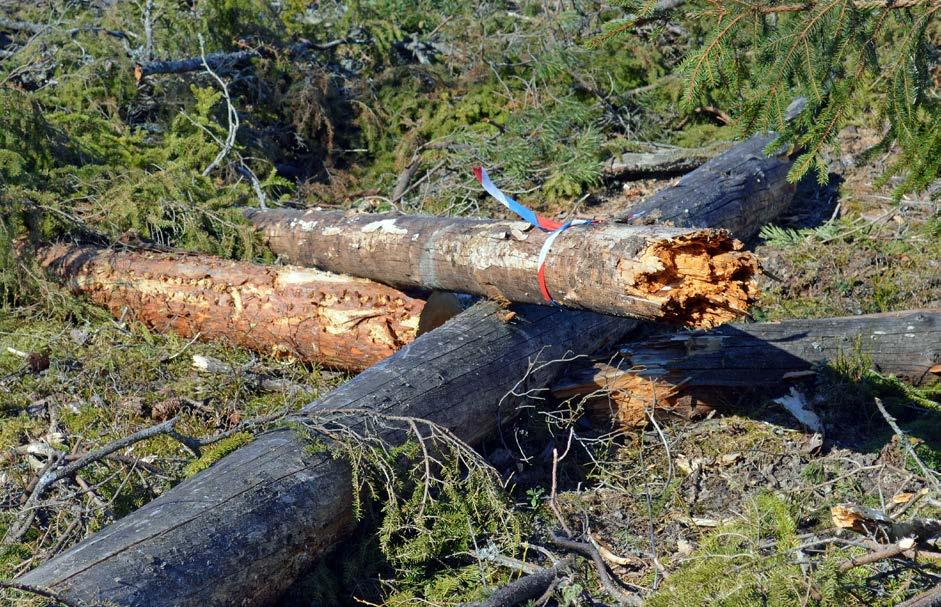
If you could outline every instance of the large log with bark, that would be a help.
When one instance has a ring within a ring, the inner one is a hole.
[[[786,180],[790,165],[781,154],[767,156],[762,152],[774,139],[775,135],[756,135],[712,158],[695,170],[681,177],[675,186],[661,191],[617,216],[616,220],[637,224],[653,224],[683,227],[698,227],[705,226],[728,229],[739,239],[746,239],[754,235],[769,218],[777,216],[787,205],[797,187]]]
[[[23,576],[20,581],[49,588],[66,597],[90,602],[157,607],[260,605],[276,597],[314,559],[336,543],[352,525],[351,472],[348,462],[324,453],[313,453],[293,430],[278,430],[264,435],[58,557]],[[443,425],[471,444],[494,431],[499,416],[498,403],[527,373],[530,360],[539,357],[542,362],[560,358],[567,352],[589,352],[620,338],[635,325],[631,320],[538,306],[517,308],[517,317],[506,323],[503,310],[491,302],[482,302],[369,369],[323,399],[304,408],[306,412],[347,408],[423,418]],[[550,365],[533,372],[525,382],[526,388],[547,385],[562,366]],[[350,416],[348,424],[362,432],[364,423],[361,417]],[[512,400],[502,405],[509,415],[516,403]],[[392,430],[381,438],[398,440]]]
[[[248,212],[250,219],[263,234],[271,250],[290,262],[373,279],[398,288],[425,288],[482,295],[502,302],[547,303],[538,281],[540,252],[550,235],[521,222],[475,219],[363,214],[351,216],[338,211],[278,209]],[[577,226],[561,233],[552,244],[544,269],[545,283],[551,297],[563,306],[700,327],[716,326],[744,314],[757,292],[754,277],[758,270],[757,259],[726,233],[710,230],[603,224],[594,226]]]
[[[109,309],[117,318],[127,314],[158,331],[169,331],[186,338],[197,337],[205,341],[225,341],[251,350],[276,355],[290,355],[331,368],[359,371],[389,356],[415,338],[426,302],[372,281],[295,266],[273,266],[225,260],[211,256],[114,249],[58,244],[37,250],[38,259],[49,275],[67,284],[71,290]],[[431,326],[435,319],[425,319],[425,325]]]
[[[683,415],[716,405],[736,389],[773,388],[785,392],[794,382],[815,376],[815,366],[845,358],[867,360],[877,372],[896,376],[916,385],[935,380],[941,372],[941,310],[921,310],[847,317],[722,326],[709,331],[668,334],[627,342],[610,361],[579,365],[552,387],[553,395],[559,399],[595,393],[594,406],[608,412],[626,426],[645,422],[645,410],[674,411]]]
[[[258,605],[275,597],[287,587],[306,566],[338,542],[351,525],[351,470],[346,462],[306,450],[304,442],[288,429],[265,434],[152,502],[21,577],[22,582],[49,588],[68,598],[125,605],[171,606]],[[511,415],[516,400],[500,401],[530,371],[529,363],[537,357],[546,362],[567,352],[590,353],[626,335],[635,321],[544,306],[519,306],[513,319],[493,303],[483,301],[368,370],[306,410],[310,412],[338,407],[361,408],[387,413],[429,418],[453,430],[457,436],[472,443],[493,431],[501,415]],[[549,364],[528,375],[518,393],[548,386],[561,369]],[[763,204],[764,222],[774,218]],[[743,188],[741,195],[748,199],[754,192]]]

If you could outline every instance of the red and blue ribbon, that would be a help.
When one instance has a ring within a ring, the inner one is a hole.
[[[492,183],[486,171],[481,167],[474,167],[473,171],[475,176],[485,190],[494,198],[510,210],[533,226],[549,234],[540,251],[537,262],[537,280],[540,291],[546,302],[556,304],[555,300],[551,296],[546,285],[545,272],[546,259],[554,241],[561,233],[576,225],[592,225],[596,223],[592,220],[576,219],[561,223],[545,217],[526,207],[504,193]]]

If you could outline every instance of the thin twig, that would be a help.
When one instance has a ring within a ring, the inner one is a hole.
[[[28,593],[45,598],[65,606],[66,607],[93,607],[85,603],[77,600],[66,599],[50,590],[43,588],[10,580],[0,580],[0,588],[6,588]]]
[[[551,478],[550,507],[567,536],[572,536],[572,532],[566,523],[563,517],[557,501],[557,473],[558,463],[567,456],[570,449],[574,432],[572,428],[570,429],[567,446],[565,451],[560,458],[557,449],[553,448],[552,474]]]
[[[203,66],[206,72],[219,84],[227,107],[228,127],[228,134],[223,146],[217,155],[209,165],[203,170],[202,175],[207,176],[218,166],[234,146],[237,133],[239,126],[239,119],[236,111],[232,103],[227,84],[210,66],[207,60],[204,45],[204,39],[200,33],[198,37],[200,48],[200,54]]]
[[[901,444],[918,465],[922,471],[927,481],[932,484],[935,490],[941,490],[941,485],[935,475],[920,459],[909,441],[907,436],[898,425],[894,417],[890,415],[879,397],[875,397],[874,400],[877,407],[887,423],[896,435]]]

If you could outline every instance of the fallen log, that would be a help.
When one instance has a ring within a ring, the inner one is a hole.
[[[625,152],[609,158],[604,164],[603,169],[604,175],[609,178],[624,178],[634,176],[649,176],[687,173],[701,166],[722,152],[728,150],[733,144],[722,142],[699,148],[657,148],[644,152]]]
[[[482,295],[501,302],[546,303],[538,279],[540,253],[549,235],[522,222],[422,216],[348,215],[338,211],[251,210],[247,216],[262,233],[273,252],[290,262],[373,279],[398,288],[425,288]],[[544,268],[547,290],[563,306],[706,328],[730,321],[744,313],[758,291],[753,278],[759,268],[754,256],[742,250],[741,243],[718,231],[606,224],[595,226],[580,226],[561,233],[553,244]]]
[[[783,151],[769,157],[762,152],[775,139],[775,135],[756,135],[711,159],[695,170],[681,177],[675,186],[661,191],[617,216],[615,220],[636,224],[652,224],[691,228],[705,226],[728,229],[736,237],[744,240],[756,234],[769,217],[775,217],[788,205],[796,189],[785,177],[791,165],[783,158]]]
[[[116,318],[126,314],[155,330],[208,341],[223,341],[266,354],[287,355],[335,369],[359,371],[385,358],[415,338],[426,302],[372,281],[293,266],[272,266],[226,260],[206,255],[163,253],[60,244],[37,250],[38,261],[49,275],[67,284],[71,290],[108,309]],[[440,307],[434,307],[423,323],[430,328],[440,324],[457,310],[441,316]]]
[[[255,50],[241,50],[239,51],[210,53],[203,56],[172,60],[138,62],[135,66],[134,75],[137,82],[156,74],[178,74],[205,70],[207,64],[213,72],[223,71],[245,63],[259,55]]]
[[[65,597],[92,603],[159,606],[258,605],[275,598],[308,564],[334,544],[352,525],[351,469],[347,461],[307,449],[305,440],[289,429],[263,435],[177,487],[56,558],[23,576],[19,581],[47,588]],[[346,408],[428,419],[444,426],[471,444],[494,431],[499,417],[498,403],[528,372],[531,359],[558,360],[568,352],[592,351],[623,336],[636,324],[631,320],[538,306],[516,308],[517,317],[509,322],[502,321],[505,311],[492,302],[482,302],[369,369],[326,397],[304,408],[307,413]],[[545,386],[562,366],[550,365],[531,372],[524,386]],[[350,416],[350,426],[362,431],[363,418]],[[395,441],[397,431],[389,430],[379,438]],[[502,405],[509,415],[515,406],[512,400]]]
[[[654,408],[687,416],[713,406],[732,390],[747,388],[787,388],[788,383],[814,376],[817,364],[836,361],[841,357],[863,356],[877,372],[895,375],[917,386],[941,375],[941,309],[848,317],[723,326],[706,332],[683,332],[630,341],[611,361],[579,365],[552,387],[552,394],[561,400],[581,395],[597,394],[593,407],[627,425],[645,423],[645,410]]]
[[[278,595],[310,564],[338,541],[351,525],[351,469],[343,461],[310,452],[292,431],[283,430],[265,434],[143,507],[21,577],[19,581],[56,590],[68,598],[125,605],[172,606],[257,605]],[[310,412],[333,407],[367,408],[425,418],[442,423],[470,444],[493,431],[500,416],[513,414],[514,397],[501,406],[501,399],[528,373],[531,359],[551,360],[567,352],[592,353],[609,340],[619,340],[635,325],[634,321],[543,306],[514,307],[517,317],[507,324],[505,310],[483,301],[369,369],[306,410]],[[560,370],[551,364],[528,375],[522,386],[527,390],[544,388]],[[759,205],[764,222],[773,219],[770,205]],[[756,193],[746,188],[738,190],[746,201]],[[753,235],[745,230],[738,237]]]

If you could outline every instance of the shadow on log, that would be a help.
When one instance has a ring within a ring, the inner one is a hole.
[[[193,607],[264,604],[286,589],[302,570],[340,540],[351,524],[351,470],[346,462],[306,451],[304,442],[288,429],[265,434],[143,507],[18,579],[22,582],[50,589],[68,598],[149,607]],[[513,415],[513,399],[500,406],[501,399],[525,377],[521,392],[547,387],[562,369],[550,364],[527,376],[531,361],[557,359],[568,352],[590,354],[623,338],[636,324],[631,320],[541,306],[515,307],[516,317],[508,324],[505,311],[486,301],[476,305],[366,371],[306,410],[354,408],[426,418],[452,429],[457,436],[472,443],[493,432],[500,414]],[[746,208],[753,217],[736,236],[745,239],[787,205],[789,198],[768,204],[765,183],[759,188],[739,187],[735,195],[742,198],[719,206],[737,212]],[[771,164],[784,170],[771,172],[783,178],[789,162],[771,159]],[[766,164],[745,162],[742,170],[768,170]],[[700,202],[712,218],[719,218],[708,200]],[[753,176],[741,176],[740,184],[754,183]],[[771,191],[787,193],[793,190],[774,186]],[[691,221],[707,220],[693,214]],[[735,147],[726,154],[738,155]]]
[[[643,424],[651,407],[688,416],[712,407],[733,389],[774,388],[786,393],[788,384],[815,376],[815,365],[837,361],[841,357],[863,356],[879,372],[895,375],[915,385],[933,380],[941,370],[941,310],[925,310],[835,318],[724,326],[705,332],[689,332],[662,335],[628,342],[611,363],[580,364],[551,388],[553,395],[558,399],[597,393],[592,408],[626,425]]]

